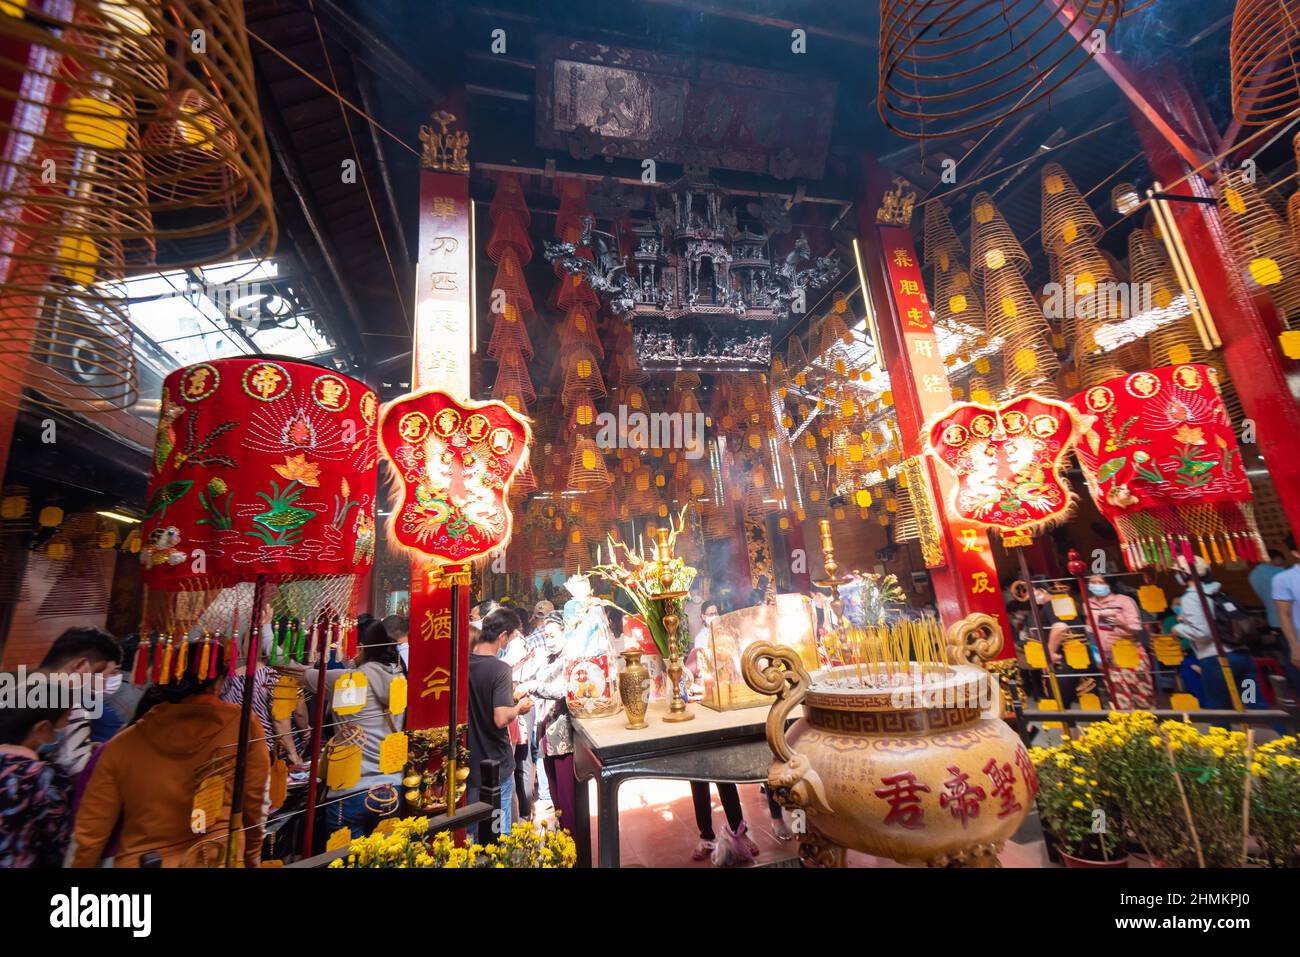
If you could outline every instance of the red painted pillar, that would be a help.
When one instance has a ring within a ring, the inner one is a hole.
[[[924,288],[920,283],[919,257],[908,228],[877,224],[876,214],[889,183],[885,172],[872,157],[863,155],[856,211],[863,266],[881,341],[878,345],[885,357],[904,456],[919,455],[923,449],[922,438],[925,422],[951,404],[951,389],[937,345]],[[944,508],[951,480],[927,460],[925,466],[934,495],[945,558],[944,565],[930,569],[939,615],[946,627],[972,613],[987,613],[999,621],[1007,639],[1002,653],[1005,658],[1015,653],[988,535],[982,528],[953,519]]]
[[[1272,322],[1253,301],[1229,246],[1215,205],[1174,201],[1169,204],[1206,299],[1205,304],[1219,331],[1224,362],[1241,399],[1245,415],[1256,424],[1256,440],[1292,529],[1300,532],[1300,457],[1294,454],[1294,440],[1300,433],[1300,404],[1291,384],[1297,381],[1294,363],[1282,357]],[[1211,154],[1219,136],[1205,121],[1193,92],[1173,77],[1163,77],[1148,94]],[[1135,120],[1151,168],[1161,183],[1170,184],[1182,178],[1190,169],[1179,151],[1139,113]],[[1205,178],[1195,174],[1168,193],[1211,198],[1214,194]]]

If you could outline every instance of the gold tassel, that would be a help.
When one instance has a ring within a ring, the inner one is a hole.
[[[1210,558],[1207,552],[1204,538],[1198,533],[1197,539],[1200,555],[1207,565],[1210,564]]]
[[[162,664],[160,671],[159,680],[159,684],[170,684],[172,681],[171,662],[172,660],[173,646],[172,640],[169,638],[164,641],[164,646]]]
[[[1230,534],[1225,537],[1225,546],[1229,555],[1229,560],[1235,562],[1239,559],[1232,540],[1232,535]]]
[[[1212,536],[1210,538],[1210,544],[1214,559],[1215,564],[1222,564],[1223,562],[1222,556],[1220,552],[1218,542],[1216,537]]]
[[[184,678],[188,658],[189,642],[182,637],[178,641],[179,647],[175,675],[175,680],[180,683]]]
[[[211,638],[205,633],[202,645],[202,649],[199,660],[199,665],[197,673],[200,681],[206,680],[209,668],[211,649]]]

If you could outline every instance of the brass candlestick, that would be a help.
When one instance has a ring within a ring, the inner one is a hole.
[[[824,558],[825,579],[812,581],[815,586],[829,589],[832,597],[831,607],[837,626],[842,617],[844,606],[839,594],[839,587],[852,579],[848,576],[837,576],[838,566],[835,561],[833,543],[831,538],[829,520],[822,518],[819,522],[820,539]]]
[[[680,692],[680,685],[683,668],[677,649],[677,630],[679,618],[671,602],[686,597],[687,591],[671,591],[674,576],[671,567],[672,552],[668,529],[660,528],[657,532],[656,550],[659,580],[662,591],[653,597],[662,603],[662,622],[668,638],[669,658],[667,668],[670,684],[669,713],[662,719],[667,722],[681,722],[693,719],[694,714],[688,711]]]

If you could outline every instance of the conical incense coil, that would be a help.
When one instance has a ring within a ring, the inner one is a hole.
[[[936,266],[934,283],[935,293],[933,305],[935,312],[935,321],[959,335],[964,345],[969,348],[975,340],[983,336],[985,328],[985,319],[983,305],[968,272],[955,262],[947,271],[942,271]]]
[[[1233,117],[1245,126],[1266,126],[1291,118],[1300,108],[1300,29],[1296,7],[1292,0],[1238,0],[1233,16],[1230,43],[1230,64]]]
[[[1285,328],[1300,317],[1300,260],[1290,230],[1243,170],[1227,169],[1218,183],[1217,204],[1229,245],[1239,266],[1251,284],[1264,288],[1274,303]]]
[[[506,213],[495,220],[486,247],[487,254],[492,261],[499,263],[509,253],[513,253],[521,264],[530,261],[533,255],[533,245],[524,224],[517,215]]]
[[[603,489],[611,485],[612,481],[603,455],[593,440],[582,436],[576,436],[566,483],[568,488],[575,490]]]
[[[585,343],[580,343],[563,358],[564,375],[562,393],[564,397],[577,394],[579,390],[588,390],[593,396],[602,397],[608,393],[601,373],[597,357]]]
[[[522,225],[526,227],[530,224],[531,218],[519,179],[517,174],[510,172],[500,172],[495,175],[496,185],[489,211],[489,216],[493,223],[504,216],[512,216]]]
[[[1115,185],[1112,189],[1110,195],[1110,202],[1111,208],[1122,216],[1128,216],[1135,212],[1141,207],[1143,200],[1137,186],[1130,182],[1123,182]]]
[[[1049,163],[1041,170],[1041,241],[1045,247],[1056,247],[1067,246],[1081,239],[1096,241],[1103,233],[1101,225],[1091,208],[1062,166],[1056,163]]]
[[[7,115],[20,121],[48,109],[48,119],[36,149],[16,148],[0,161],[0,181],[11,184],[0,218],[0,230],[59,219],[40,210],[58,210],[71,205],[106,204],[116,206],[116,227],[129,264],[171,268],[233,258],[253,248],[262,256],[273,251],[276,236],[270,188],[270,158],[263,135],[242,6],[233,0],[202,0],[165,7],[150,0],[76,1],[41,12],[40,24],[19,14],[0,16],[0,36],[49,54],[32,62],[53,65],[47,82],[26,86]],[[59,174],[54,187],[40,179],[50,158]],[[168,42],[174,37],[189,37],[197,30],[205,39],[201,51],[189,42]],[[14,142],[15,129],[9,120],[0,122],[0,138]],[[12,191],[15,183],[29,183],[33,190],[19,196]],[[164,262],[154,258],[159,248],[165,251]]]
[[[571,396],[567,404],[568,410],[568,416],[566,420],[566,428],[572,431],[590,432],[594,430],[598,411],[589,391],[581,390]]]
[[[1184,364],[1202,360],[1206,354],[1190,313],[1185,295],[1181,291],[1162,243],[1146,229],[1134,229],[1129,236],[1129,267],[1131,283],[1155,309],[1173,316],[1153,330],[1147,337],[1150,367]]]
[[[994,6],[977,0],[951,0],[942,4],[921,0],[885,0],[881,6],[877,109],[886,126],[905,137],[917,139],[952,136],[988,126],[1044,100],[1089,62],[1097,46],[1091,39],[1098,30],[1109,36],[1123,7],[1123,0],[1092,0],[1078,7],[1076,16],[1067,16],[1063,2],[1041,3],[1036,0],[1006,0]],[[1070,33],[1072,25],[1081,31],[1078,38]]]
[[[947,209],[940,202],[932,201],[925,204],[923,244],[925,262],[945,271],[949,269],[952,262],[964,256],[965,248],[952,225]]]
[[[649,381],[649,374],[641,368],[633,350],[629,348],[620,352],[616,360],[618,370],[617,381],[622,385],[643,384]]]
[[[498,301],[503,306],[507,304],[514,306],[522,320],[527,320],[535,316],[535,309],[533,299],[526,283],[517,247],[507,246],[499,251],[498,268],[493,282],[490,300],[495,312]]]
[[[604,355],[604,346],[597,328],[594,310],[584,304],[576,304],[568,310],[560,332],[560,339],[566,349],[579,342],[587,343],[597,356]]]
[[[1007,392],[1015,395],[1037,388],[1041,391],[1053,380],[1059,368],[1059,362],[1048,341],[1050,330],[1041,310],[1030,293],[1022,277],[1016,270],[1002,269],[990,273],[984,283],[986,310],[990,337],[1001,340]]]
[[[536,392],[530,377],[522,354],[518,348],[504,350],[497,356],[498,368],[497,376],[493,388],[493,398],[499,399],[516,408],[510,400],[511,395],[522,401],[516,411],[525,412],[527,404],[535,402],[537,398]]]
[[[492,331],[487,347],[487,353],[490,358],[497,359],[506,351],[517,350],[526,358],[531,358],[535,351],[525,323],[520,317],[516,307],[510,303],[506,303],[504,311],[495,317]]]
[[[792,381],[796,386],[802,387],[806,385],[809,360],[797,332],[789,337],[785,361],[786,370]]]
[[[971,272],[977,279],[983,278],[986,273],[999,271],[1009,264],[1021,272],[1029,268],[1030,259],[988,193],[981,192],[972,200],[971,221]]]

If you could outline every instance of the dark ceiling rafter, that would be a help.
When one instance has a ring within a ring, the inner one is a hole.
[[[762,26],[789,31],[803,28],[807,34],[821,36],[852,45],[875,49],[879,48],[879,38],[832,27],[819,25],[799,20],[791,20],[727,6],[708,0],[645,0],[652,6],[669,7],[699,14],[740,21]]]
[[[354,364],[365,354],[357,329],[362,328],[362,314],[347,279],[320,209],[302,168],[301,162],[272,91],[259,74],[257,86],[268,143],[276,163],[294,195],[322,258],[333,279],[344,308],[338,322],[332,323],[331,336],[350,353]],[[303,248],[295,242],[297,249]]]

